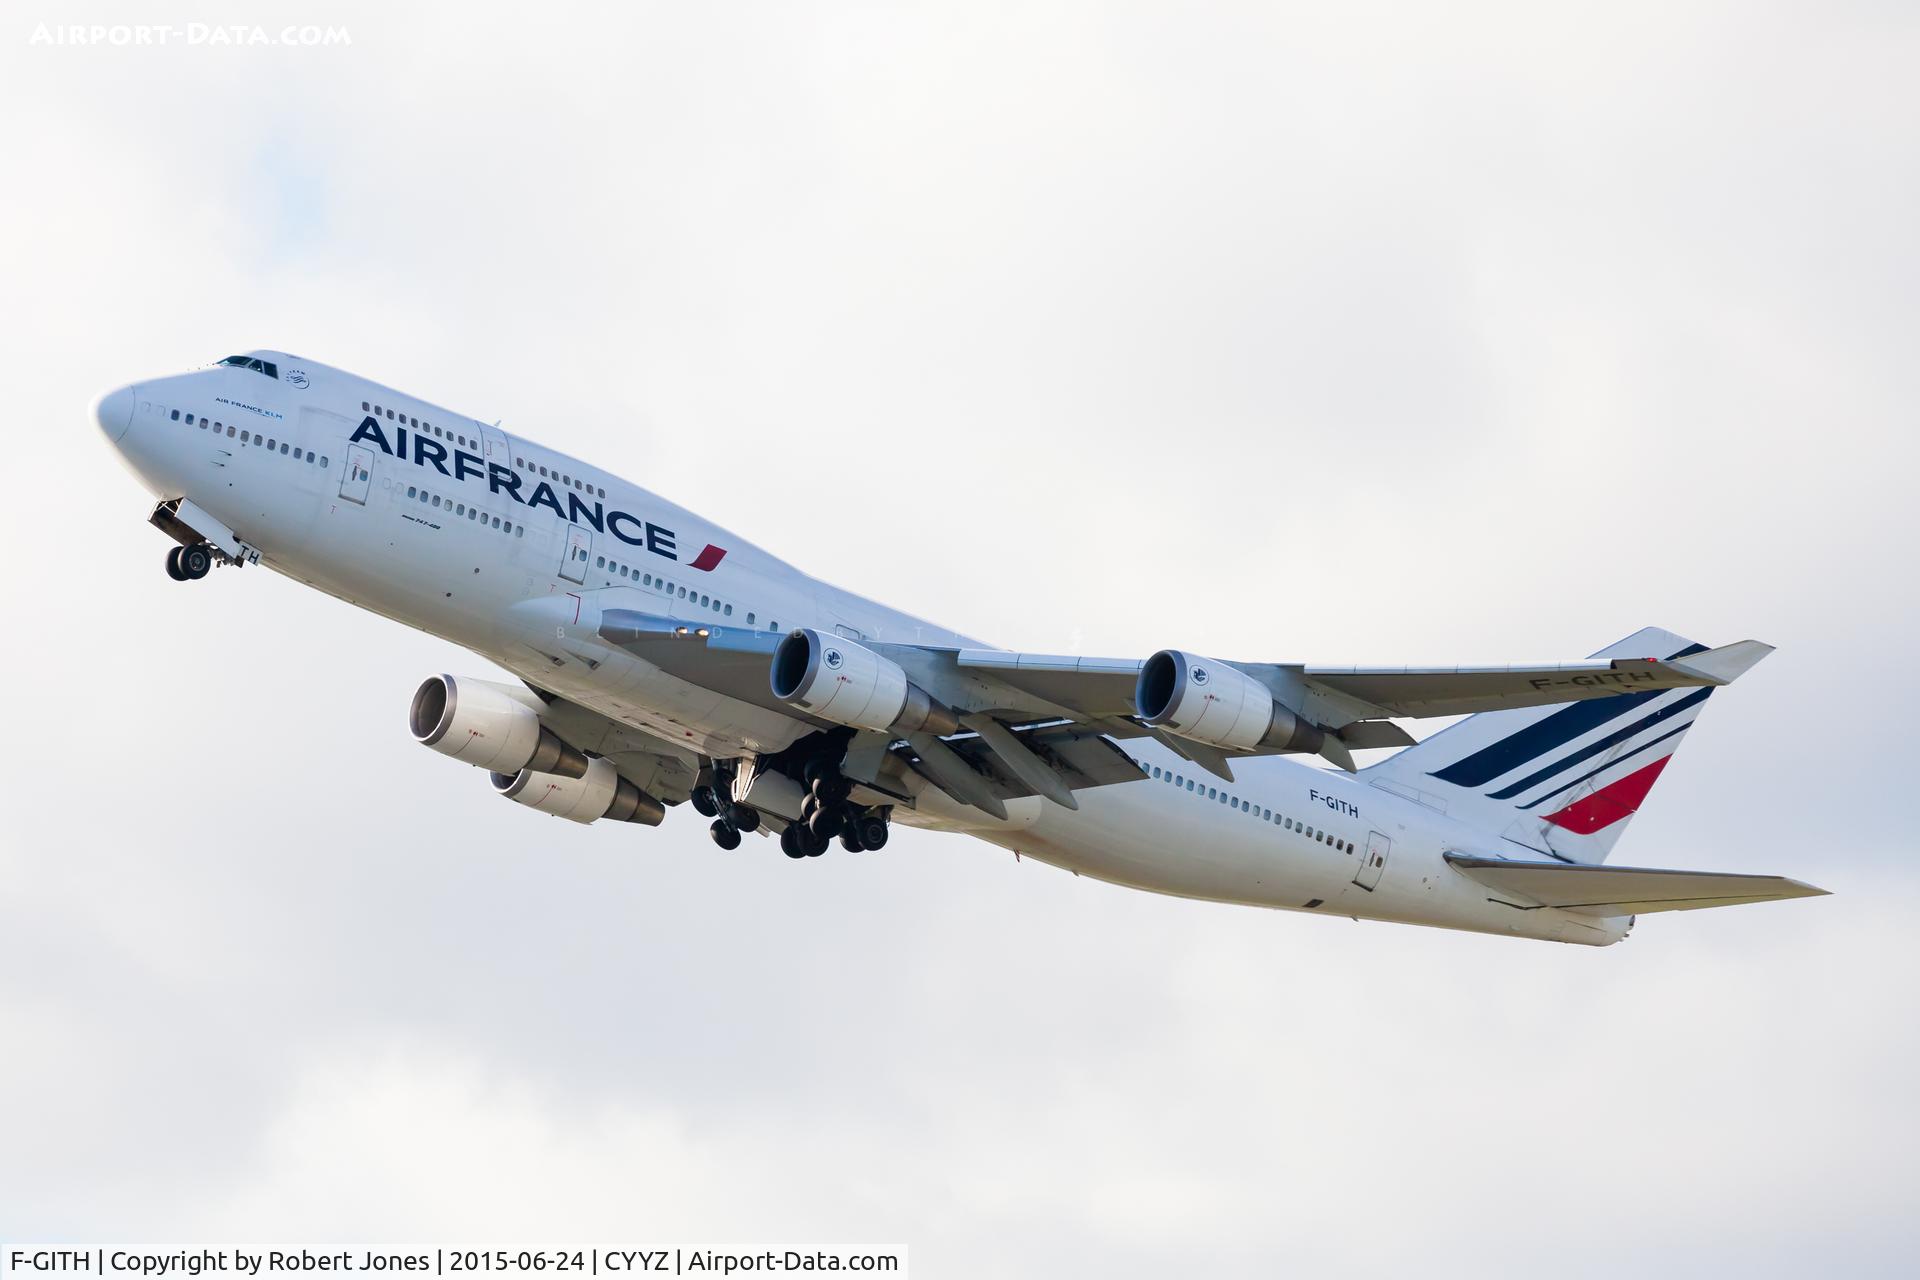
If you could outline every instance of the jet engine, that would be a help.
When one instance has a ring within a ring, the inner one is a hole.
[[[1318,752],[1326,735],[1277,702],[1266,686],[1230,664],[1174,650],[1162,650],[1143,663],[1136,685],[1135,706],[1143,722],[1173,735],[1223,749],[1241,751]]]
[[[476,766],[510,774],[525,770],[573,779],[583,778],[589,769],[586,756],[561,740],[541,723],[539,698],[528,690],[472,679],[457,680],[445,674],[427,678],[415,693],[408,718],[415,739],[437,751]]]
[[[658,826],[666,813],[663,805],[621,776],[607,759],[597,757],[588,761],[584,777],[574,778],[524,768],[515,773],[492,772],[491,778],[496,791],[512,800],[545,813],[584,824],[604,819]]]
[[[905,671],[896,663],[848,639],[803,628],[791,632],[778,644],[770,671],[770,686],[775,697],[821,718],[842,725],[904,734],[920,732],[942,735],[958,731],[956,713],[910,682]]]

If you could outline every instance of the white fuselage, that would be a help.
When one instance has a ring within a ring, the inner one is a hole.
[[[818,581],[698,516],[604,470],[364,379],[279,353],[262,352],[280,375],[224,366],[133,385],[126,424],[101,423],[141,482],[161,500],[186,498],[227,526],[271,569],[476,652],[546,690],[701,755],[723,759],[778,751],[812,730],[805,721],[689,683],[599,637],[600,611],[622,608],[704,624],[782,633],[803,625],[880,642],[981,647],[957,634]],[[1230,785],[1143,737],[1121,743],[1149,778],[1079,791],[1077,812],[1036,797],[1009,801],[1004,822],[929,789],[896,819],[932,829],[964,831],[1033,859],[1114,883],[1187,897],[1599,945],[1624,937],[1631,921],[1492,902],[1488,890],[1446,864],[1444,852],[1499,853],[1502,841],[1353,776],[1271,756],[1236,760]]]

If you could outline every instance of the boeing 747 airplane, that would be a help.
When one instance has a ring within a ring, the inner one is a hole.
[[[1751,639],[1713,649],[1649,627],[1580,662],[1552,666],[1365,669],[1222,660],[1168,648],[1142,660],[1004,652],[816,580],[710,522],[606,471],[391,388],[284,352],[259,351],[106,392],[92,406],[98,426],[156,501],[149,520],[172,542],[165,568],[176,581],[200,580],[215,566],[263,566],[484,656],[523,684],[431,674],[414,695],[407,719],[420,744],[487,772],[500,795],[562,819],[659,825],[668,808],[690,800],[724,850],[759,832],[794,859],[883,848],[892,822],[968,835],[1081,875],[1175,896],[1592,945],[1623,939],[1638,914],[1815,895],[1824,891],[1777,876],[1605,866],[1608,855],[1710,696],[1771,652]],[[1466,716],[1418,743],[1397,720]],[[1384,761],[1356,771],[1353,751],[1391,748]]]

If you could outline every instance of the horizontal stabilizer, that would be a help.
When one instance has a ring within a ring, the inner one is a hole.
[[[1552,907],[1595,916],[1629,915],[1674,910],[1685,910],[1753,902],[1825,895],[1828,891],[1780,876],[1583,865],[1555,862],[1514,861],[1448,854],[1447,862],[1521,908]]]

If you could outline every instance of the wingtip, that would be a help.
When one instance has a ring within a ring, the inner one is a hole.
[[[1669,666],[1701,677],[1717,685],[1730,684],[1774,651],[1774,646],[1755,640],[1749,639],[1694,654],[1684,659],[1668,661]]]

